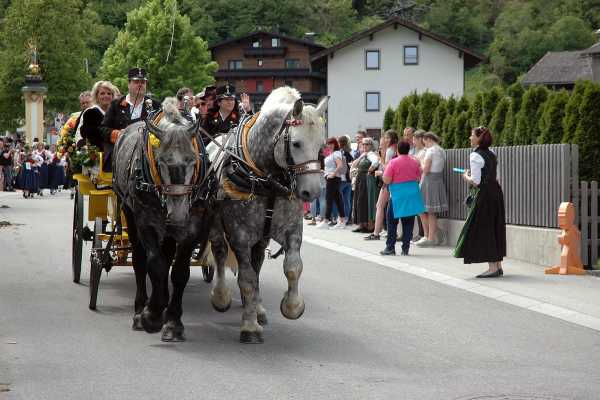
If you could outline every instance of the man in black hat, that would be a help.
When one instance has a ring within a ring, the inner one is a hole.
[[[112,152],[116,141],[121,131],[128,126],[147,117],[148,112],[161,107],[158,103],[145,96],[147,88],[147,78],[145,68],[131,68],[128,73],[128,94],[112,101],[110,106],[103,119],[101,130],[102,137],[104,144],[103,149],[104,153],[103,166],[103,171],[111,171],[112,167]]]
[[[248,95],[244,93],[240,95],[240,104],[236,99],[234,86],[230,84],[217,87],[216,92],[217,110],[204,109],[200,108],[200,115],[202,126],[210,135],[214,137],[220,134],[229,132],[233,127],[237,126],[243,115],[252,114],[252,107],[250,103],[250,99]],[[208,140],[202,139],[206,142]]]

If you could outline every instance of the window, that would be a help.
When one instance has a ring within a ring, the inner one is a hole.
[[[261,41],[257,39],[252,42],[252,47],[255,48],[260,48],[261,46]]]
[[[380,92],[366,92],[366,111],[369,112],[376,112],[380,111]]]
[[[293,87],[293,81],[289,80],[287,80],[284,82],[285,86]]]
[[[418,47],[416,46],[404,46],[404,64],[407,65],[418,65],[419,62],[418,57]]]
[[[259,93],[264,93],[264,82],[262,81],[257,81],[256,84],[256,92]]]
[[[380,51],[378,50],[366,50],[365,55],[365,65],[367,70],[379,70],[380,68]]]
[[[289,69],[293,69],[300,68],[300,63],[299,59],[286,59],[285,62],[285,67]]]
[[[263,59],[258,58],[257,61],[257,65],[258,67],[262,67],[263,65]]]
[[[228,63],[229,70],[233,70],[242,69],[242,60],[229,60]]]
[[[274,47],[280,47],[281,43],[280,44],[280,39],[278,38],[272,38],[271,41],[271,46]]]

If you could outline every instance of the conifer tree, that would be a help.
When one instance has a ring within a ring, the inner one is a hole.
[[[476,95],[473,101],[470,106],[470,125],[475,127],[483,124],[481,122],[483,110],[483,102],[484,98],[483,93],[479,92]]]
[[[442,146],[449,149],[454,147],[454,134],[456,127],[455,123],[456,119],[454,115],[448,113],[445,118],[443,124],[442,142]]]
[[[528,88],[523,97],[521,107],[516,117],[516,129],[514,137],[515,144],[526,145],[536,143],[539,135],[539,120],[543,109],[543,105],[547,98],[549,91],[543,86],[533,86]]]
[[[435,94],[427,91],[420,96],[420,100],[418,105],[419,119],[417,125],[419,129],[430,130],[431,125],[433,121],[433,115],[441,99],[441,95]]]
[[[515,144],[514,136],[515,137],[516,124],[514,111],[517,107],[513,105],[516,100],[514,98],[510,98],[510,105],[507,112],[504,124],[504,128],[502,132],[502,144],[508,146],[516,145]]]
[[[470,121],[471,116],[469,111],[463,111],[456,117],[455,126],[454,148],[462,148],[469,147],[469,140],[470,132],[471,128]]]
[[[418,111],[417,107],[413,104],[410,104],[409,109],[408,115],[405,122],[405,127],[411,127],[415,128],[417,125],[419,117]],[[403,127],[402,130],[404,129]]]
[[[499,145],[505,144],[504,133],[504,128],[506,117],[510,107],[510,99],[507,97],[502,97],[498,103],[494,111],[490,122],[489,127],[491,131],[494,136],[494,142]]]
[[[580,108],[580,117],[574,137],[574,143],[578,145],[580,157],[579,170],[580,177],[585,180],[600,180],[600,85],[596,84],[591,84],[586,87]]]
[[[504,93],[501,87],[496,86],[490,90],[483,93],[482,114],[480,120],[480,124],[485,126],[489,125],[492,119],[495,110],[498,103],[503,97]]]
[[[410,107],[413,103],[413,99],[411,95],[402,98],[397,108],[395,115],[396,122],[395,127],[396,131],[401,132],[407,126],[406,121],[409,111]]]
[[[431,125],[430,130],[435,133],[441,137],[443,137],[443,123],[447,113],[447,100],[441,99],[433,115],[433,120]]]
[[[394,110],[390,107],[388,107],[384,114],[383,129],[384,132],[392,128],[393,127],[394,117]]]
[[[538,143],[543,144],[560,143],[564,135],[562,123],[565,114],[565,110],[569,97],[568,93],[564,90],[559,90],[561,91],[551,93],[544,106],[543,112],[539,121],[540,134],[538,138]]]
[[[575,135],[575,131],[580,117],[579,109],[583,99],[583,95],[586,89],[589,85],[590,81],[581,80],[576,82],[574,89],[570,96],[565,108],[565,114],[562,122],[563,130],[563,136],[561,140],[562,143],[572,143]]]

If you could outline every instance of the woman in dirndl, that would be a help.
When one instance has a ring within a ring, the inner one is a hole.
[[[38,189],[37,193],[39,196],[43,196],[43,190],[49,187],[48,183],[49,179],[48,167],[46,149],[44,143],[38,142],[35,149],[33,150],[33,154],[36,158],[40,158],[42,162],[36,161],[37,174],[38,180]]]
[[[489,266],[488,271],[478,275],[477,278],[490,278],[503,276],[503,272],[501,263],[506,254],[506,240],[505,209],[503,191],[497,180],[497,157],[489,148],[492,143],[492,135],[489,129],[485,127],[479,127],[472,130],[470,138],[471,146],[476,149],[470,154],[470,170],[466,171],[463,177],[470,187],[470,193],[468,198],[469,210],[467,218],[460,235],[454,253],[454,257],[463,258],[465,264],[487,262]]]
[[[372,138],[366,137],[361,141],[361,153],[353,162],[351,167],[357,170],[355,185],[355,191],[353,201],[353,216],[354,223],[359,226],[353,230],[353,232],[368,233],[372,233],[374,228],[376,198],[373,202],[373,193],[369,191],[370,187],[369,180],[375,180],[374,171],[378,168],[380,160],[376,152],[373,151],[373,142]]]

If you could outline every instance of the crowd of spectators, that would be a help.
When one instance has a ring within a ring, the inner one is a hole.
[[[384,181],[384,173],[392,160],[399,156],[399,143],[408,149],[407,156],[416,161],[415,165],[420,166],[418,181],[425,212],[419,214],[417,219],[419,228],[413,236],[411,227],[410,239],[419,246],[426,247],[437,246],[445,240],[444,235],[437,227],[437,215],[448,209],[447,194],[443,179],[446,157],[445,151],[441,147],[439,137],[434,133],[406,127],[401,135],[393,129],[383,133],[379,141],[366,135],[364,131],[356,132],[354,144],[349,136],[333,137],[328,138],[319,157],[322,163],[321,196],[305,208],[305,218],[309,220],[309,224],[321,229],[351,229],[354,233],[366,234],[364,240],[380,240],[386,233],[389,221],[390,197],[388,186]]]
[[[8,136],[0,138],[0,191],[14,191],[18,189],[22,190],[23,198],[30,198],[35,195],[43,196],[46,188],[52,196],[66,185],[65,173],[66,159],[58,157],[55,144],[49,145],[34,139],[32,146],[19,139]]]

